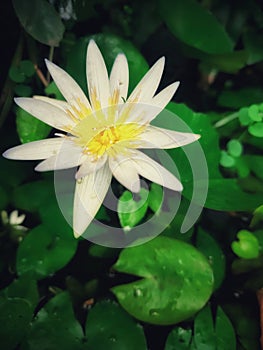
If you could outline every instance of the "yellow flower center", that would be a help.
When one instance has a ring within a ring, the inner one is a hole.
[[[83,152],[94,156],[95,160],[105,154],[105,151],[109,155],[113,155],[117,153],[125,153],[128,148],[137,148],[139,144],[139,136],[144,130],[146,126],[135,123],[130,123],[126,124],[122,124],[110,126],[104,128],[93,136],[85,145]]]

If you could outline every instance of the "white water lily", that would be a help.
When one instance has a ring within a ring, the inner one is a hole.
[[[75,237],[82,235],[90,224],[100,207],[110,186],[112,175],[124,186],[131,191],[140,192],[140,184],[139,175],[175,191],[182,191],[182,185],[176,177],[158,163],[139,150],[150,148],[170,149],[188,144],[198,139],[200,135],[173,131],[152,126],[150,123],[170,101],[178,87],[178,82],[173,83],[155,95],[164,69],[164,58],[159,59],[138,84],[127,99],[129,76],[127,60],[124,54],[119,54],[116,58],[109,78],[103,58],[95,42],[91,40],[88,46],[86,67],[89,99],[85,95],[77,83],[63,70],[50,61],[46,60],[47,68],[64,97],[66,101],[60,101],[46,97],[36,96],[32,98],[16,98],[15,102],[22,108],[40,120],[65,133],[66,134],[54,134],[58,137],[32,142],[9,149],[3,154],[7,158],[12,159],[35,160],[45,159],[34,169],[41,171],[64,169],[78,167],[76,174],[76,185],[74,199],[73,228]]]

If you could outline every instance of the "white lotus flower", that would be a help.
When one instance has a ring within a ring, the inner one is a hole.
[[[198,139],[199,135],[188,133],[183,133],[151,126],[150,123],[170,101],[178,87],[178,82],[173,83],[155,95],[164,69],[164,58],[160,58],[142,79],[127,100],[128,83],[129,77],[127,60],[124,54],[119,54],[116,58],[109,78],[103,58],[95,42],[91,40],[88,46],[86,66],[89,100],[85,95],[77,83],[63,70],[46,59],[47,68],[64,97],[66,101],[60,101],[46,97],[36,96],[32,98],[16,98],[15,102],[22,108],[40,120],[66,133],[64,134],[55,134],[56,137],[24,144],[7,150],[3,155],[7,158],[12,159],[35,160],[45,159],[35,169],[39,171],[45,171],[78,167],[74,200],[73,226],[75,238],[82,235],[96,214],[102,203],[110,185],[112,175],[123,185],[128,189],[134,192],[139,192],[140,188],[139,175],[175,191],[182,191],[182,185],[176,177],[158,163],[139,150],[149,148],[169,149],[185,145]]]

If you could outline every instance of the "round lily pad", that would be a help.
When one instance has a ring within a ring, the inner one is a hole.
[[[138,319],[148,323],[164,325],[173,324],[186,320],[202,308],[209,298],[212,292],[214,279],[210,265],[204,256],[195,248],[191,245],[184,242],[166,237],[158,237],[143,245],[124,249],[121,253],[117,263],[113,266],[115,270],[124,273],[134,275],[140,278],[134,282],[127,284],[113,287],[112,290],[119,302],[127,312]]]

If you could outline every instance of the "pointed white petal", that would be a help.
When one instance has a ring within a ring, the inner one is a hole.
[[[172,190],[178,191],[182,191],[183,188],[181,182],[170,172],[158,163],[143,153],[139,151],[134,151],[134,155],[132,157],[133,162],[135,167],[140,175],[151,181],[161,185]]]
[[[170,101],[174,95],[178,88],[180,84],[180,82],[175,82],[165,88],[156,95],[153,98],[151,102],[151,104],[152,104],[158,107],[162,110]]]
[[[90,109],[90,105],[88,100],[86,96],[80,87],[72,77],[62,69],[53,63],[46,59],[45,61],[48,69],[54,81],[68,103],[74,105],[75,102],[79,100],[82,103],[88,108],[86,109]]]
[[[48,98],[50,97],[44,96],[34,95],[33,98],[39,100],[43,100],[41,101],[47,102],[55,106],[60,108],[64,111],[66,111],[69,107],[70,109],[70,105],[65,101],[58,100],[53,98]]]
[[[163,71],[164,68],[165,58],[163,57],[156,62],[141,80],[135,88],[129,97],[127,101],[128,103],[131,102],[147,102],[152,98],[156,91],[159,85]]]
[[[107,163],[96,172],[94,172],[76,182],[76,186],[74,200],[73,224],[74,234],[76,238],[83,234],[95,216],[101,205],[107,193],[108,189],[110,185],[112,175],[110,171]]]
[[[191,143],[199,139],[200,135],[192,133],[186,133],[169,130],[152,126],[148,126],[144,132],[140,136],[142,143],[139,148],[153,148],[168,149],[180,147]]]
[[[9,159],[26,160],[34,160],[45,159],[54,155],[59,151],[64,140],[60,138],[53,138],[35,141],[17,146],[10,149],[4,152],[3,156]]]
[[[16,104],[26,111],[31,114],[38,119],[51,126],[58,129],[65,131],[65,127],[73,127],[75,124],[71,118],[60,108],[56,107],[49,103],[39,100],[32,98],[25,98],[15,98],[14,100]]]
[[[129,81],[129,76],[128,63],[125,55],[123,54],[119,54],[116,58],[113,65],[110,76],[110,89],[111,97],[113,98],[117,91],[120,94],[117,94],[118,100],[117,98],[116,104],[122,104],[127,98],[128,89]]]
[[[98,110],[96,109],[104,108],[108,106],[110,94],[109,81],[107,70],[103,57],[94,40],[90,40],[87,51],[87,59],[86,64],[87,74],[87,78],[89,94],[90,99],[93,109]]]
[[[129,159],[122,156],[118,156],[116,157],[111,157],[109,160],[109,165],[112,172],[115,178],[125,187],[130,191],[138,193],[140,190],[140,181],[139,177],[138,172],[134,166],[133,161],[132,163]]]
[[[62,145],[58,154],[51,157],[38,164],[36,168],[34,169],[37,171],[44,171],[55,170],[66,169],[78,166],[84,162],[87,157],[87,156],[83,155],[82,150],[82,148],[77,145],[72,141],[68,140],[65,140]]]
[[[105,163],[107,159],[107,156],[105,155],[101,157],[100,156],[99,160],[95,161],[90,157],[87,157],[87,159],[81,165],[75,177],[76,179],[80,179],[85,176],[89,175],[91,173],[99,170]]]

